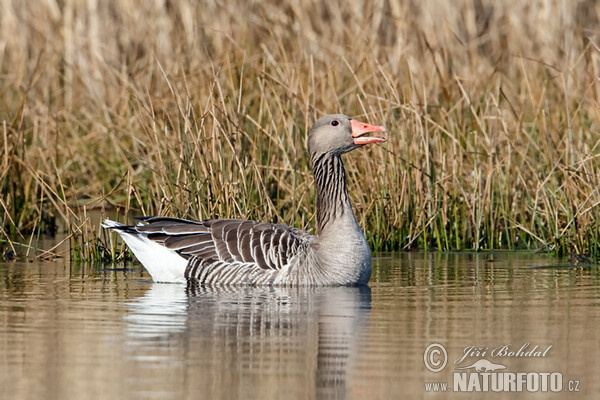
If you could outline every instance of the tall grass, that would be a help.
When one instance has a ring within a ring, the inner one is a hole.
[[[374,249],[540,249],[560,253],[598,253],[600,246],[599,80],[600,54],[599,10],[594,1],[445,1],[441,0],[373,1],[188,1],[4,1],[0,15],[0,115],[2,143],[0,165],[0,235],[4,252],[17,243],[33,246],[37,234],[67,228],[75,258],[115,257],[116,244],[87,217],[92,209],[116,209],[123,214],[165,215],[190,218],[231,217],[280,222],[311,230],[314,224],[314,194],[310,166],[305,150],[305,136],[313,120],[327,113],[340,112],[388,127],[388,144],[358,150],[346,157],[349,186],[359,221]]]

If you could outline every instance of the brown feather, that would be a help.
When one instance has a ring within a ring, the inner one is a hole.
[[[206,243],[212,245],[211,235],[207,234],[192,234],[190,235],[181,235],[169,236],[164,242],[165,246],[170,249],[177,250],[185,249],[194,246]]]

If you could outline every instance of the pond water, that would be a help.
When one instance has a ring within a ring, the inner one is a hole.
[[[204,398],[283,399],[344,398],[352,399],[427,398],[482,398],[486,393],[462,393],[466,390],[523,389],[523,393],[492,393],[493,398],[529,397],[528,389],[536,390],[534,398],[590,398],[600,391],[600,269],[596,266],[567,266],[565,261],[543,255],[502,253],[493,255],[479,254],[398,253],[375,256],[372,280],[368,287],[283,289],[279,288],[204,288],[152,283],[142,269],[104,270],[57,261],[36,263],[0,262],[0,398],[7,399],[170,399]],[[500,370],[477,373],[483,358]],[[436,383],[448,383],[450,392],[434,393]]]

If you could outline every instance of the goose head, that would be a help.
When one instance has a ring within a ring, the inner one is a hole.
[[[308,148],[312,159],[326,153],[331,153],[336,155],[340,155],[367,144],[384,142],[387,140],[380,136],[365,136],[369,133],[380,132],[387,132],[383,126],[372,125],[358,121],[342,114],[333,114],[322,117],[315,122],[308,136]]]

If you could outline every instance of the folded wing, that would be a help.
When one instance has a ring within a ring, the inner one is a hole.
[[[236,263],[251,264],[265,270],[278,270],[286,266],[299,249],[311,242],[315,237],[303,231],[278,224],[272,224],[243,220],[207,220],[200,222],[172,218],[156,217],[140,218],[145,224],[138,225],[134,228],[140,233],[146,234],[149,239],[155,241],[176,252],[186,259],[198,259],[219,261],[227,263]]]

